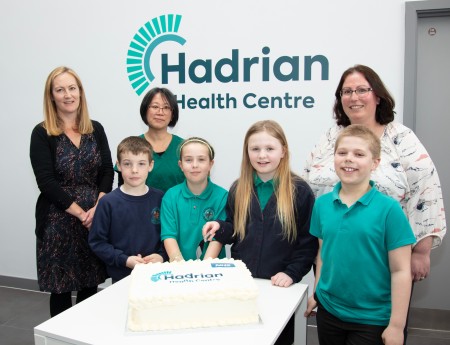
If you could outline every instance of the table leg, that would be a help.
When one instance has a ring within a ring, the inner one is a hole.
[[[295,326],[294,345],[306,345],[307,319],[304,315],[307,307],[308,293],[308,289],[306,289],[304,293],[300,303],[295,312]]]

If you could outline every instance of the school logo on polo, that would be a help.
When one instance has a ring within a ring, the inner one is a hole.
[[[206,208],[203,212],[203,216],[204,220],[209,221],[213,220],[214,219],[215,211],[211,208]]]
[[[151,212],[151,223],[156,225],[160,224],[160,211],[159,207],[155,207]]]
[[[185,44],[186,40],[177,33],[179,29],[182,16],[180,15],[168,14],[153,18],[142,26],[134,36],[129,46],[127,57],[127,72],[130,83],[137,95],[141,95],[150,85],[155,78],[150,65],[153,52],[157,46],[169,41],[175,42],[181,45]]]

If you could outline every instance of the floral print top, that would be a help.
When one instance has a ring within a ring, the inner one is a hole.
[[[371,177],[379,191],[399,201],[406,215],[415,234],[417,242],[428,236],[433,236],[433,248],[439,246],[446,232],[446,223],[441,186],[435,166],[426,150],[412,130],[399,123],[393,122],[386,125],[384,132],[381,138],[381,162],[377,169],[373,172]],[[331,191],[338,180],[334,167],[334,146],[336,139],[343,127],[335,125],[322,136],[319,143],[310,154],[305,165],[302,177],[309,183],[316,197]]]

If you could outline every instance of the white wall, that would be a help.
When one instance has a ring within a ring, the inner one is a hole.
[[[293,170],[300,172],[307,153],[332,121],[333,94],[341,73],[348,67],[357,63],[369,65],[378,72],[396,99],[398,120],[402,120],[404,41],[404,0],[363,1],[359,0],[281,1],[159,1],[137,0],[81,1],[74,3],[52,0],[1,1],[0,6],[0,95],[2,134],[0,138],[2,150],[1,176],[3,196],[0,200],[0,226],[2,237],[0,244],[0,275],[36,279],[35,263],[34,208],[38,192],[29,160],[29,141],[32,128],[42,120],[42,103],[44,83],[49,72],[56,66],[67,65],[75,69],[83,81],[92,118],[100,121],[106,129],[114,159],[117,144],[125,136],[142,133],[145,129],[139,117],[140,98],[132,90],[126,74],[126,59],[129,43],[139,28],[153,18],[163,14],[176,13],[183,15],[179,33],[188,41],[184,46],[168,43],[154,54],[166,51],[174,58],[184,51],[188,60],[231,58],[231,49],[239,49],[241,57],[263,56],[261,50],[265,45],[271,48],[270,57],[274,60],[280,56],[325,55],[329,61],[329,80],[320,80],[314,70],[312,80],[262,82],[257,74],[252,82],[195,84],[188,80],[185,84],[178,84],[173,77],[167,86],[176,93],[198,98],[214,93],[228,93],[238,96],[249,92],[270,96],[284,95],[311,96],[315,99],[315,107],[308,109],[274,109],[182,110],[175,132],[183,137],[198,135],[210,140],[217,151],[216,162],[212,177],[215,182],[227,188],[238,175],[244,133],[255,120],[270,118],[279,121],[286,131],[291,149]],[[159,84],[158,75],[154,85]]]

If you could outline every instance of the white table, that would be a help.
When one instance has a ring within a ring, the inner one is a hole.
[[[273,287],[269,280],[255,279],[260,291],[258,305],[261,323],[253,325],[194,329],[171,331],[133,333],[126,330],[126,319],[128,304],[127,299],[130,277],[128,277],[101,291],[92,297],[76,305],[64,312],[35,327],[34,331],[35,345],[90,344],[100,345],[105,344],[135,345],[146,344],[193,344],[196,340],[216,345],[263,344],[273,344],[294,312],[296,312],[295,323],[295,345],[306,345],[306,319],[303,315],[307,302],[307,295],[308,285],[302,284],[295,284],[288,288]]]

